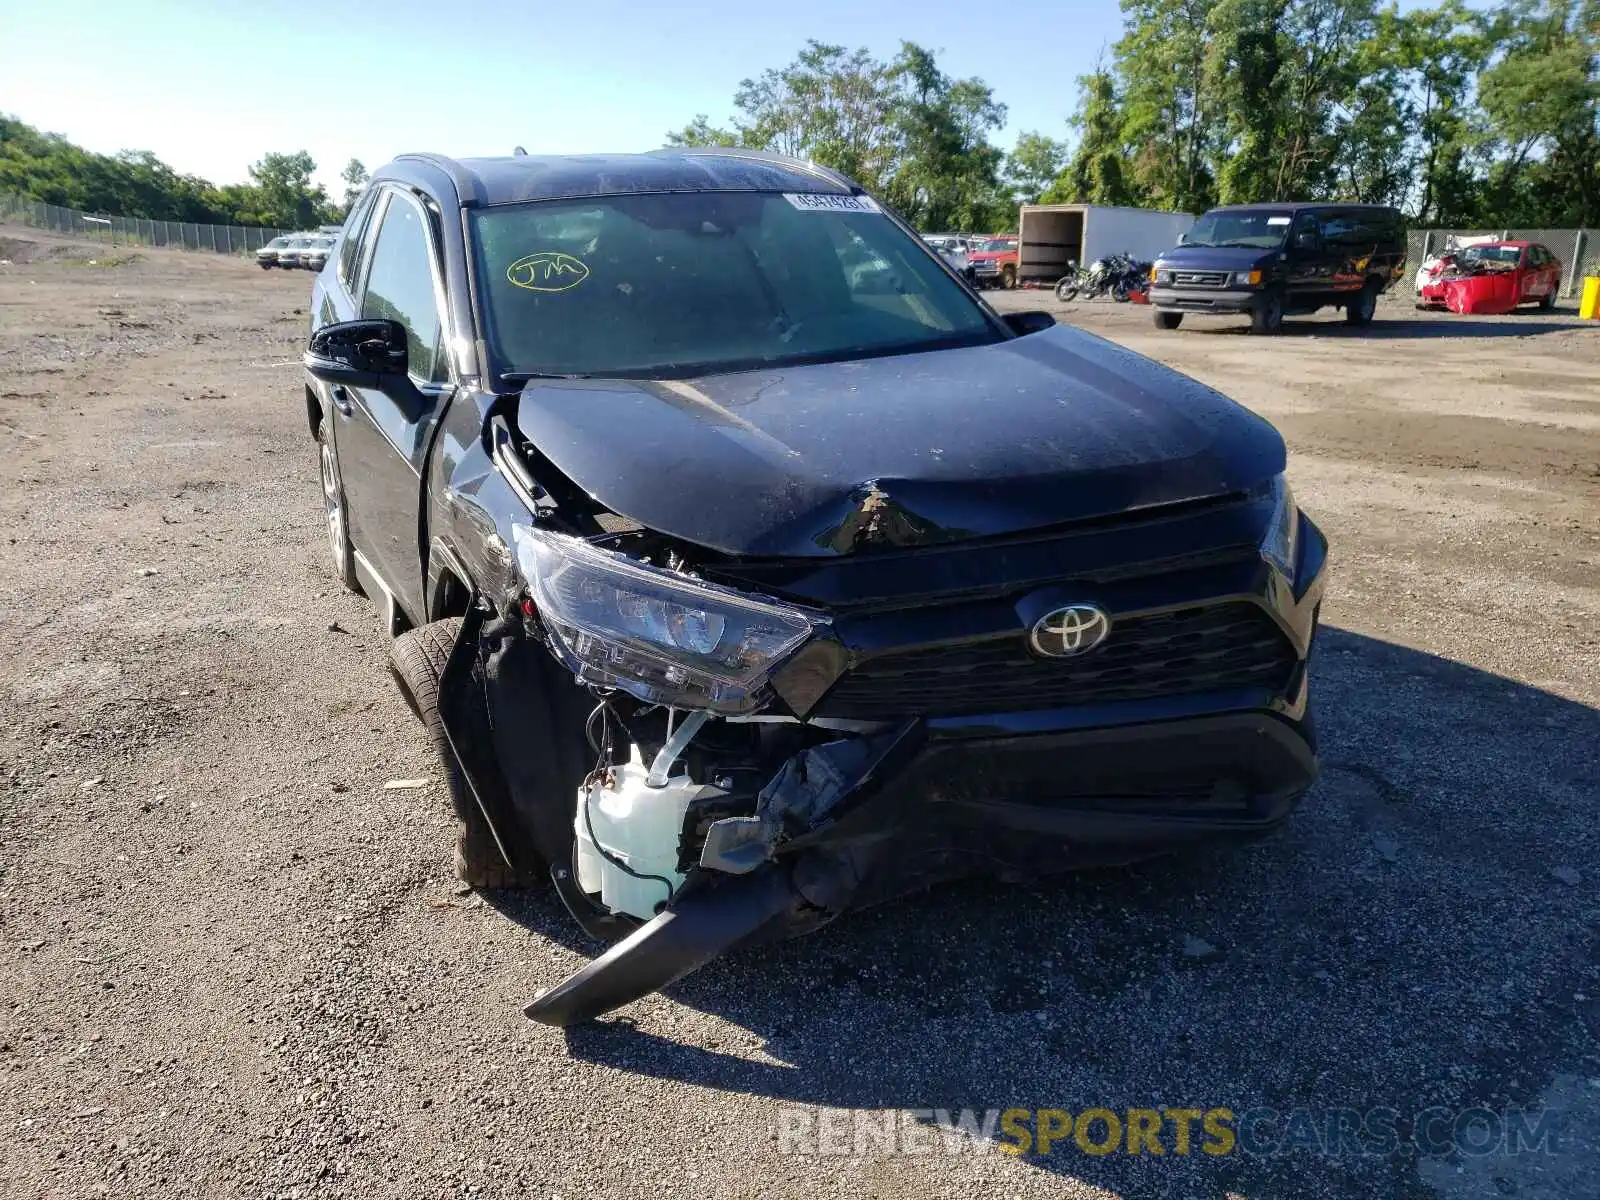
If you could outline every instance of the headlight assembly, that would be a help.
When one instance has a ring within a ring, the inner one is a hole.
[[[1259,547],[1262,557],[1278,568],[1292,584],[1296,573],[1298,527],[1299,523],[1298,508],[1285,476],[1279,475],[1273,479],[1270,489],[1273,505],[1271,516]]]
[[[645,564],[598,548],[580,539],[519,524],[513,528],[517,562],[533,602],[560,658],[586,682],[615,686],[650,702],[729,713],[746,712],[760,704],[769,673],[810,637],[820,617]]]

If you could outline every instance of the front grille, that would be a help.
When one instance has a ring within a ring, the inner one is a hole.
[[[1174,271],[1172,284],[1176,287],[1219,288],[1226,287],[1229,281],[1229,273],[1224,271]]]
[[[1286,688],[1296,659],[1291,645],[1266,612],[1252,602],[1233,601],[1116,619],[1103,645],[1079,658],[1046,659],[1030,652],[1022,629],[952,647],[891,652],[868,659],[844,675],[817,706],[815,715],[869,720],[901,718],[912,715],[954,715],[1052,708],[1247,687]]]
[[[998,274],[1000,265],[996,260],[981,260],[972,265],[976,274]]]

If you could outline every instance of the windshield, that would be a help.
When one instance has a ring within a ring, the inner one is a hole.
[[[1248,210],[1244,211],[1218,211],[1206,213],[1197,220],[1184,243],[1189,246],[1215,247],[1276,248],[1283,242],[1291,224],[1292,210]]]
[[[485,332],[499,374],[669,377],[946,348],[997,341],[1005,336],[928,252],[867,200],[852,200],[861,212],[816,205],[813,197],[731,192],[631,195],[497,206],[472,213],[472,230]]]
[[[1466,262],[1478,261],[1487,264],[1507,265],[1516,266],[1520,261],[1522,252],[1521,247],[1504,245],[1481,245],[1466,248],[1461,255],[1462,260]]]
[[[994,239],[985,239],[974,243],[973,250],[980,252],[1004,252],[1016,249],[1017,245],[1017,239],[1011,238],[998,238]]]

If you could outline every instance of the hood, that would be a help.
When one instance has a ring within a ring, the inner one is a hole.
[[[1284,470],[1282,438],[1265,420],[1191,379],[1091,334],[1060,327],[982,347],[717,375],[688,381],[536,380],[527,383],[517,408],[520,430],[563,472],[606,508],[662,533],[726,553],[763,557],[820,557],[994,536],[1245,490]]]
[[[1018,255],[1016,247],[1008,250],[994,251],[995,250],[969,251],[969,259],[987,261]]]
[[[1278,258],[1282,248],[1212,247],[1180,245],[1160,254],[1157,264],[1163,268],[1240,271],[1267,265]]]

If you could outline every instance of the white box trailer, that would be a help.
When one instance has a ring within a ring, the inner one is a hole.
[[[1176,246],[1180,235],[1187,233],[1197,218],[1192,214],[1089,204],[1022,205],[1019,220],[1018,280],[1053,283],[1067,273],[1069,262],[1083,266],[1112,253],[1127,253],[1139,260],[1153,260],[1162,252]]]

